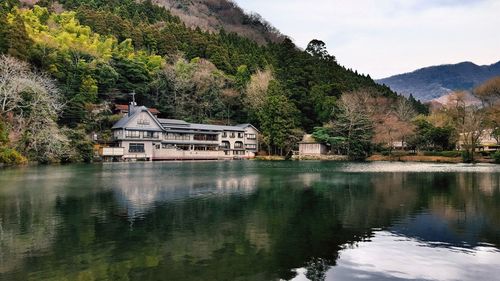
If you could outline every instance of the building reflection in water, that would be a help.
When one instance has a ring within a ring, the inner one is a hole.
[[[118,202],[126,211],[130,219],[143,216],[158,204],[174,203],[197,198],[208,199],[223,196],[247,195],[254,191],[258,185],[259,176],[254,174],[244,175],[233,175],[219,174],[215,173],[211,176],[186,176],[160,177],[154,173],[144,173],[140,175],[132,177],[122,177],[115,179],[109,183],[115,193]]]

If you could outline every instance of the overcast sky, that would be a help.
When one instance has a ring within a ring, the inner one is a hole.
[[[335,55],[339,63],[362,73],[369,74],[374,78],[382,78],[392,75],[412,71],[422,67],[440,64],[470,61],[479,64],[491,64],[500,60],[500,0],[326,0],[234,0],[247,11],[259,13],[283,33],[291,37],[297,45],[304,48],[311,39],[320,39],[325,41],[331,54]]]

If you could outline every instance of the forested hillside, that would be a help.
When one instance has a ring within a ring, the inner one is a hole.
[[[239,6],[230,0],[207,0],[203,1],[181,0],[155,0],[154,3],[167,8],[175,15],[179,17],[188,27],[194,28],[198,27],[205,31],[217,32],[221,29],[231,32],[237,33],[239,35],[253,40],[260,44],[264,44],[268,42],[273,42],[277,43],[283,40],[284,36],[274,27],[259,15],[254,13],[250,14],[245,13]]]
[[[246,32],[241,35],[223,30],[213,32],[191,27],[168,10],[149,1],[138,2],[133,0],[40,0],[33,6],[13,0],[6,0],[0,5],[0,52],[30,64],[25,71],[45,72],[44,79],[49,79],[56,87],[62,103],[54,119],[61,131],[61,146],[79,150],[70,155],[85,155],[82,151],[88,154],[90,144],[89,135],[98,134],[100,139],[106,140],[109,136],[107,130],[117,118],[109,113],[109,103],[127,103],[131,92],[136,92],[139,103],[160,109],[163,117],[178,118],[197,122],[230,123],[250,122],[263,127],[264,139],[268,146],[283,146],[289,136],[321,126],[332,118],[337,100],[342,93],[360,89],[368,90],[379,96],[396,98],[395,94],[387,87],[376,84],[372,79],[337,64],[335,57],[327,53],[323,42],[314,39],[306,50],[301,50],[264,22],[254,18],[254,25],[261,28],[260,39],[254,42]],[[11,142],[23,140],[28,143],[34,134],[18,128],[16,134],[10,134]],[[39,151],[30,152],[21,147],[17,147],[23,154],[36,159]],[[18,111],[12,110],[8,118],[15,119]],[[2,121],[12,127],[16,126],[15,122]],[[214,1],[206,1],[207,8]],[[4,111],[2,120],[8,120]]]

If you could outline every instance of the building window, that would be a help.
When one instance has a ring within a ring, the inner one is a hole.
[[[230,149],[230,142],[228,141],[222,141],[221,147],[224,149]]]
[[[157,139],[159,138],[159,134],[158,132],[146,131],[148,132],[144,132],[144,138],[150,138]]]
[[[243,143],[239,141],[237,141],[236,143],[235,141],[234,147],[235,149],[239,149],[243,148]]]
[[[238,133],[238,138],[243,138],[244,137],[244,133]]]
[[[173,133],[169,133],[165,134],[165,139],[168,140],[190,140],[190,136],[189,134]]]
[[[255,140],[256,138],[256,134],[246,134],[246,138],[250,140]]]
[[[223,138],[227,138],[227,132],[223,132],[222,135]]]
[[[230,138],[235,138],[235,133],[233,132],[232,131],[229,135]]]
[[[255,144],[246,144],[245,147],[246,145],[246,149],[250,149],[253,150],[257,149],[257,145]]]
[[[233,154],[236,155],[245,155],[245,151],[241,151],[243,150],[239,151],[233,151]]]
[[[217,150],[217,146],[211,145],[194,145],[194,150],[197,151],[215,151]]]
[[[162,149],[171,149],[175,148],[174,145],[170,144],[162,144]]]
[[[145,153],[144,144],[134,143],[130,143],[129,146],[129,152],[132,153]]]
[[[140,119],[138,120],[137,121],[137,125],[142,126],[150,125],[150,121],[147,119]]]
[[[197,141],[216,141],[218,140],[217,135],[213,135],[199,134],[195,134],[193,139]]]
[[[126,138],[140,138],[140,133],[142,132],[138,131],[126,131]]]

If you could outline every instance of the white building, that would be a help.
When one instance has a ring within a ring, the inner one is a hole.
[[[495,151],[500,150],[500,144],[497,140],[494,135],[494,130],[490,129],[485,129],[487,130],[484,130],[479,138],[478,143],[477,150],[482,151]],[[460,149],[464,149],[464,134],[460,134],[460,136],[458,144]]]
[[[137,106],[132,102],[128,113],[112,127],[114,143],[114,147],[102,148],[98,154],[106,160],[145,160],[150,161],[173,160],[210,160],[244,158],[251,158],[255,157],[259,147],[258,138],[259,131],[250,124],[244,124],[233,126],[225,126],[190,123],[180,120],[156,118],[145,106]]]
[[[328,149],[326,145],[315,140],[313,136],[309,134],[307,134],[303,136],[303,140],[299,143],[299,156],[314,156],[325,155],[328,153]]]

